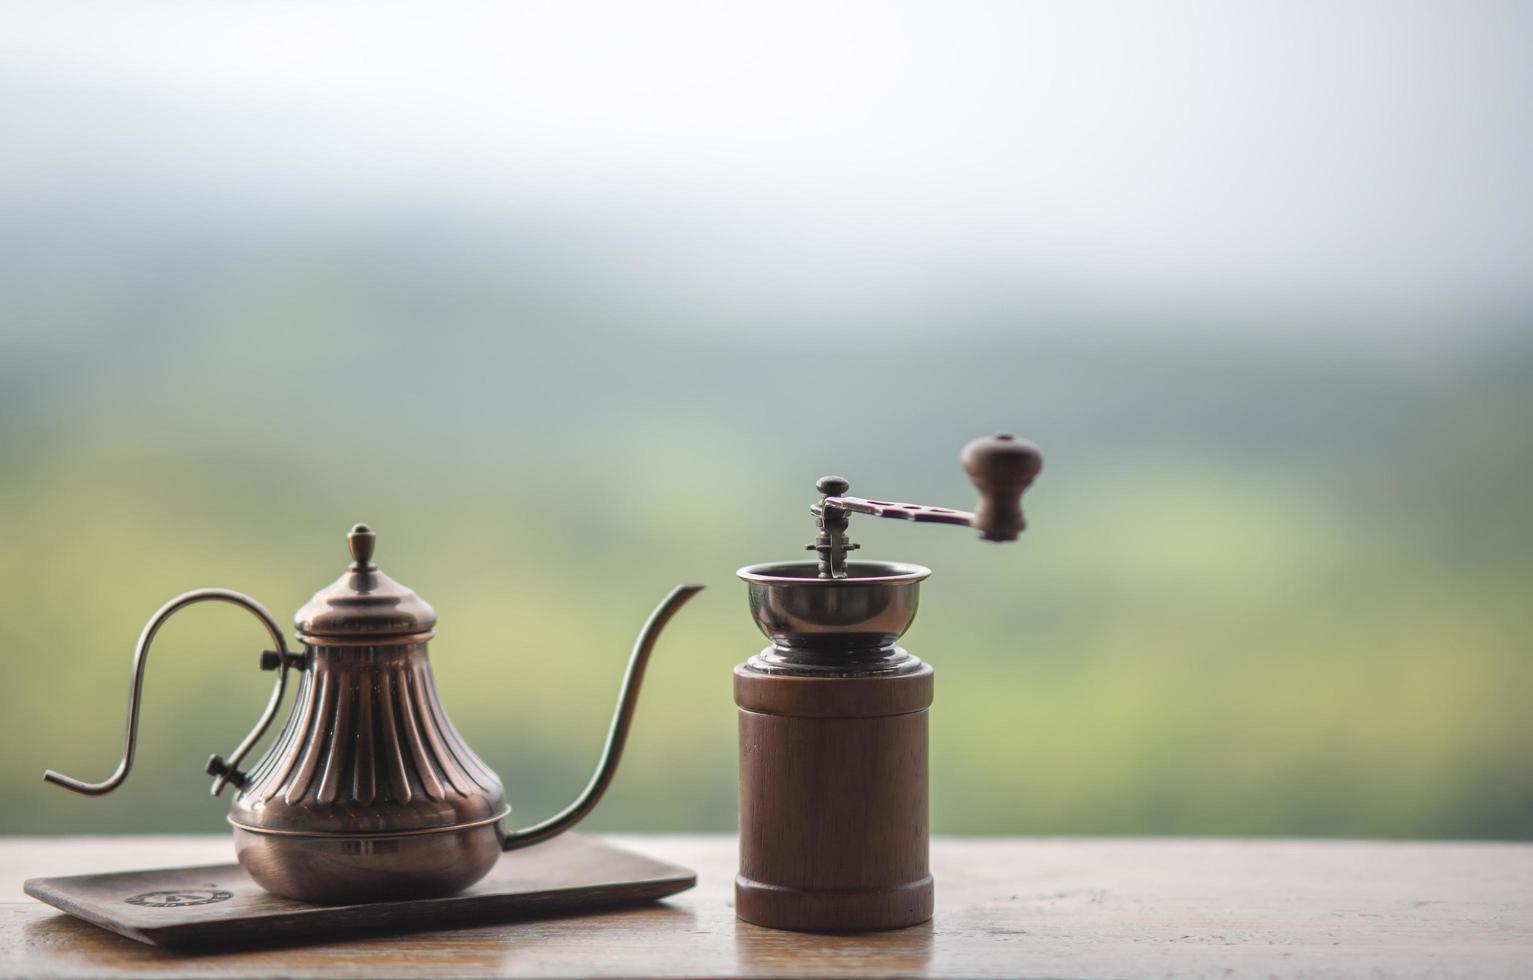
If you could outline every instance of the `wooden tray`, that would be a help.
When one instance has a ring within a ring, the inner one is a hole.
[[[79,918],[129,938],[164,947],[243,947],[272,944],[303,937],[329,937],[368,931],[404,931],[576,912],[656,900],[695,886],[696,874],[581,835],[565,834],[547,842],[505,855],[485,879],[464,892],[441,898],[347,905],[314,905],[273,896],[259,887],[235,864],[26,880],[25,893]]]

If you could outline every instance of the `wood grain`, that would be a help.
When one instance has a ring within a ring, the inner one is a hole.
[[[934,839],[931,864],[938,881],[936,917],[929,923],[893,932],[840,936],[775,931],[740,922],[730,906],[737,847],[733,837],[612,837],[613,843],[699,871],[699,887],[653,906],[593,915],[218,955],[178,955],[123,939],[21,896],[21,880],[37,876],[227,862],[231,853],[227,837],[0,839],[0,974],[11,976],[461,976],[1028,977],[1396,977],[1525,976],[1533,972],[1533,844],[1099,839]]]

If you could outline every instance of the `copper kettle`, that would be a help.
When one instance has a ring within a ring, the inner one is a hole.
[[[239,862],[255,881],[273,893],[301,900],[330,903],[432,896],[457,892],[488,873],[501,852],[537,843],[573,827],[596,806],[617,770],[650,652],[664,625],[703,586],[682,584],[671,591],[646,621],[633,648],[601,759],[589,783],[577,799],[556,816],[520,831],[500,826],[510,810],[500,778],[471,750],[449,720],[436,690],[426,649],[437,620],[432,606],[373,564],[376,535],[360,523],[346,536],[353,561],[339,579],[313,597],[294,617],[302,653],[290,651],[279,625],[261,605],[241,593],[209,588],[185,593],[163,606],[147,623],[135,649],[125,751],[115,773],[103,782],[89,783],[49,770],[44,780],[86,795],[103,795],[123,784],[133,765],[145,664],[155,634],[174,613],[198,602],[221,601],[245,608],[263,623],[275,648],[262,653],[261,667],[277,672],[271,699],[255,726],[226,760],[215,754],[206,765],[215,796],[230,784],[237,788],[230,815]],[[238,766],[271,725],[281,706],[290,669],[300,672],[299,688],[286,724],[262,759],[247,771]]]

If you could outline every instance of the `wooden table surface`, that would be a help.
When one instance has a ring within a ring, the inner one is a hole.
[[[832,937],[777,932],[738,922],[731,911],[735,839],[723,836],[614,836],[614,843],[696,869],[700,886],[657,905],[585,916],[225,954],[176,954],[142,945],[65,916],[21,894],[26,877],[222,862],[232,858],[229,838],[211,837],[0,838],[0,974],[29,976],[465,976],[934,976],[1181,977],[1533,976],[1533,844],[1123,839],[940,839],[932,842],[938,913],[931,923],[890,933]]]

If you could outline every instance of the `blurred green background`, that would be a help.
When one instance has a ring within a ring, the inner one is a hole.
[[[1517,112],[1511,84],[1453,72],[1506,54],[1497,17],[1416,4],[1404,23],[1436,37],[1455,88],[1423,108],[1414,92],[1357,75],[1334,25],[1289,18],[1276,31],[1313,40],[1330,110],[1259,69],[1267,26],[1198,15],[1255,56],[1255,74],[1163,78],[1179,60],[1154,49],[1094,91],[1004,90],[923,61],[921,7],[896,23],[820,25],[877,41],[842,49],[783,13],[737,25],[655,13],[584,52],[579,77],[538,87],[513,55],[529,45],[569,54],[585,27],[576,14],[465,10],[469,25],[351,14],[124,15],[81,33],[39,5],[7,40],[0,92],[12,143],[0,236],[0,707],[0,832],[218,831],[226,802],[207,798],[202,762],[243,736],[268,695],[260,632],[243,614],[202,606],[177,618],[153,649],[137,770],[117,794],[90,801],[41,784],[42,768],[102,779],[120,752],[130,651],[147,615],[178,591],[213,585],[248,591],[283,620],[343,569],[348,525],[371,522],[381,565],[439,610],[433,668],[456,727],[504,778],[521,821],[540,819],[577,793],[596,758],[631,636],[671,584],[695,579],[711,586],[671,625],[655,657],[619,781],[587,826],[600,830],[728,831],[735,823],[733,665],[760,649],[735,567],[802,556],[816,477],[835,471],[866,495],[969,507],[974,495],[955,458],[968,438],[1005,429],[1036,440],[1048,459],[1019,544],[997,548],[951,529],[854,519],[862,556],[933,567],[907,646],[938,669],[932,725],[934,830],[941,833],[1081,833],[1533,838],[1533,613],[1533,298],[1527,294],[1529,196],[1494,192],[1531,154],[1503,124]],[[1184,91],[1266,93],[1266,121],[1310,119],[1314,132],[1246,122],[1274,163],[1260,180],[1209,183],[1199,165],[1233,139],[1219,116],[1102,169],[1049,135],[1134,131],[1146,84],[1171,118]],[[1000,33],[1059,54],[1080,33],[1056,7]],[[1351,158],[1417,162],[1410,179],[1318,166],[1341,131]],[[884,134],[914,127],[953,144],[904,165],[883,155]],[[725,71],[751,37],[809,59],[791,82],[767,58]],[[1006,173],[1042,143],[1067,160],[1042,188]],[[1021,133],[982,175],[971,162],[1000,126]],[[506,41],[506,58],[457,57],[480,32]],[[1145,198],[1155,187],[1172,196],[1164,214],[1091,202]],[[1443,149],[1421,111],[1459,122],[1462,145]],[[985,44],[987,14],[971,12],[963,43]],[[648,56],[608,64],[623,35]],[[1395,204],[1417,208],[1411,220],[1369,224]],[[901,98],[928,83],[946,85],[930,105]],[[1396,127],[1347,130],[1346,111]],[[964,84],[994,112],[965,114]],[[1129,23],[1084,32],[1107,46]],[[893,29],[915,55],[888,61]],[[1246,245],[1243,265],[1209,257]]]

